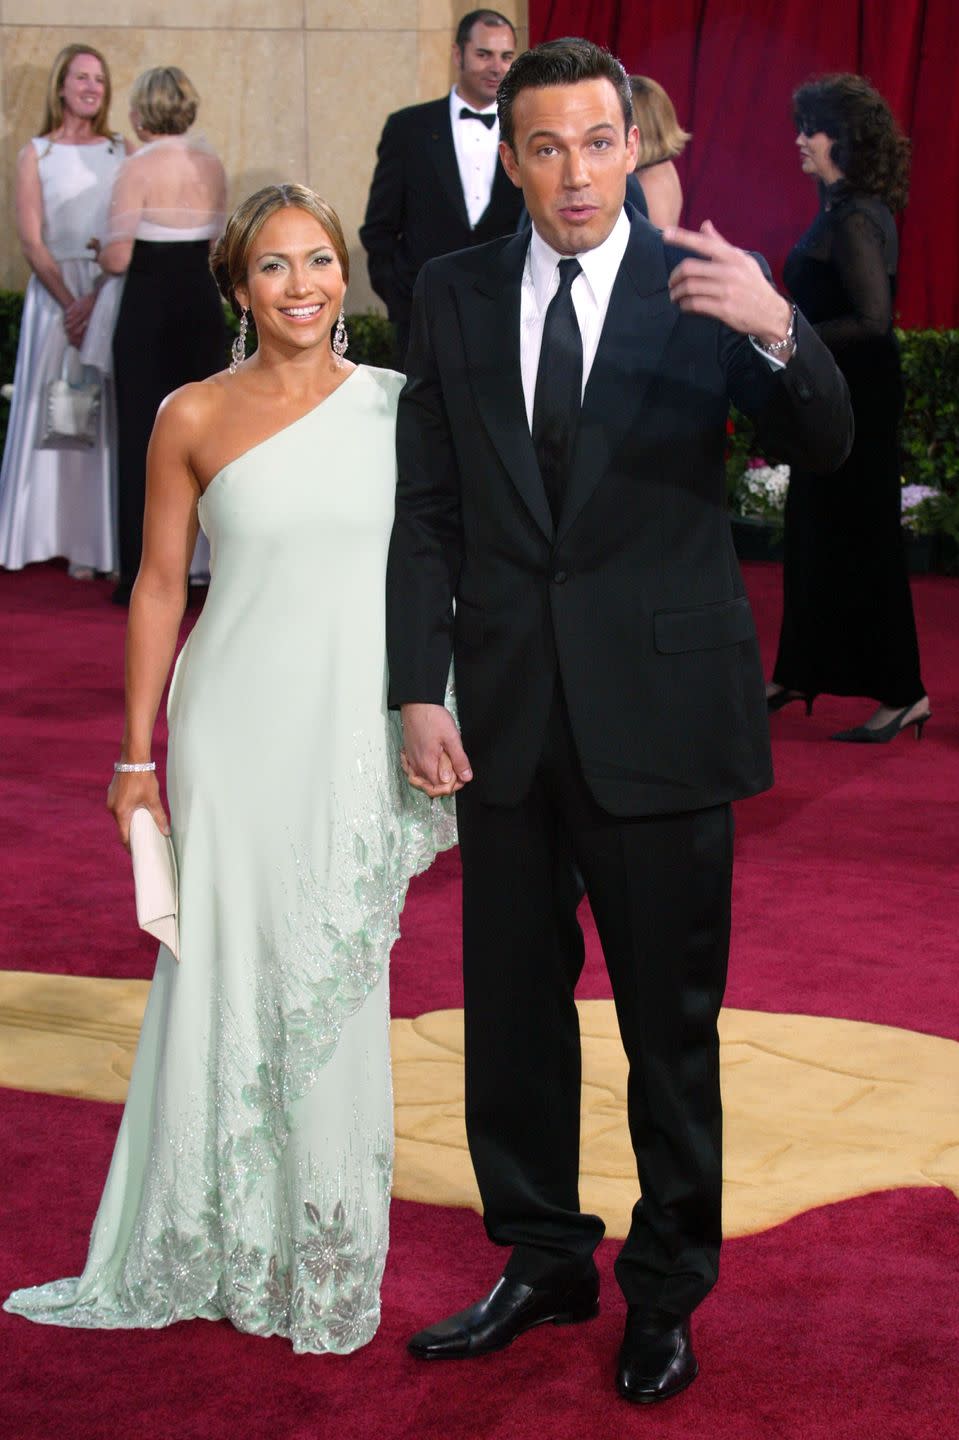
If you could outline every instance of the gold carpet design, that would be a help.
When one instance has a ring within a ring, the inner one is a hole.
[[[959,1196],[959,1044],[939,1037],[861,1022],[727,1009],[721,1020],[723,1086],[726,1115],[724,1229],[730,1237],[762,1231],[816,1206],[875,1191],[906,1186],[946,1186]],[[123,1101],[148,987],[147,981],[95,979],[0,972],[0,1085],[94,1099]],[[448,1009],[392,1022],[397,1143],[394,1193],[402,1199],[479,1209],[463,1124],[462,1012]],[[580,1001],[584,1061],[581,1200],[584,1208],[603,1215],[612,1236],[625,1236],[637,1187],[625,1116],[626,1069],[611,1001]]]

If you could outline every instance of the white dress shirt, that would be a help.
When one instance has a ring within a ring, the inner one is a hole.
[[[599,246],[577,255],[583,272],[574,279],[570,292],[582,340],[583,358],[582,394],[585,389],[597,351],[613,287],[630,239],[630,222],[622,210],[611,232]],[[533,227],[521,286],[520,335],[521,374],[528,422],[531,430],[535,389],[546,311],[559,286],[559,262],[566,257],[553,250]],[[753,341],[754,347],[772,369],[781,369],[785,362],[769,354]]]
[[[630,224],[625,211],[621,211],[609,235],[600,245],[576,256],[583,270],[573,282],[570,292],[582,340],[583,354],[582,388],[584,392],[596,354],[613,287],[630,238]],[[549,246],[533,227],[522,281],[520,318],[521,374],[528,421],[531,429],[534,396],[546,311],[559,286],[559,263],[564,257]]]
[[[497,115],[496,103],[479,109],[463,99],[454,85],[450,93],[450,110],[454,147],[467,214],[471,229],[475,227],[489,205],[498,161],[499,128],[498,117],[490,128],[474,119],[460,119],[460,110],[465,106],[477,113]]]

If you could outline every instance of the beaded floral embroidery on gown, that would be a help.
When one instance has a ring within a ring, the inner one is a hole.
[[[200,500],[201,521],[211,543],[213,579],[204,610],[177,663],[170,695],[169,799],[179,868],[181,964],[161,945],[122,1122],[82,1276],[15,1292],[4,1307],[39,1322],[82,1327],[157,1327],[190,1317],[228,1318],[243,1331],[287,1336],[297,1352],[349,1352],[371,1339],[379,1321],[379,1290],[387,1251],[392,1138],[387,962],[410,877],[456,840],[449,802],[430,802],[407,786],[399,769],[399,720],[385,709],[384,579],[395,483],[394,423],[402,376],[360,366],[319,408],[223,468]]]

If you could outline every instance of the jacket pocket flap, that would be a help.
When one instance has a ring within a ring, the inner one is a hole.
[[[655,612],[654,617],[654,641],[657,652],[664,654],[716,649],[740,643],[755,638],[755,627],[748,599],[744,597],[692,609]]]

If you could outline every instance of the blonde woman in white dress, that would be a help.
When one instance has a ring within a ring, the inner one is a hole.
[[[42,407],[48,383],[62,371],[65,355],[72,379],[81,377],[86,358],[82,351],[104,278],[89,243],[104,234],[113,183],[128,151],[123,141],[109,129],[110,75],[104,56],[88,45],[74,44],[59,52],[51,71],[42,133],[23,148],[17,161],[16,220],[22,250],[32,272],[26,291],[5,450],[0,475],[0,565],[12,569],[56,557],[67,557],[72,573],[84,577],[113,570],[115,563],[115,420],[109,358],[101,372],[102,393],[97,444],[87,450],[38,448]]]
[[[228,1319],[240,1330],[288,1337],[296,1351],[346,1353],[369,1341],[377,1328],[386,1249],[393,1141],[387,964],[409,878],[455,838],[450,813],[404,783],[399,763],[399,722],[386,706],[385,569],[394,508],[396,407],[403,376],[346,362],[341,318],[349,260],[339,220],[312,191],[286,184],[260,191],[238,208],[213,256],[222,292],[257,325],[258,349],[234,370],[184,387],[164,402],[150,445],[143,559],[129,607],[126,730],[109,801],[125,842],[133,809],[145,805],[164,829],[168,825],[151,761],[154,723],[184,612],[188,565],[199,523],[211,538],[211,585],[204,609],[176,665],[169,702],[168,796],[180,878],[179,962],[161,945],[122,1123],[83,1274],[11,1295],[5,1308],[42,1323],[81,1327],[158,1327],[187,1318]]]

